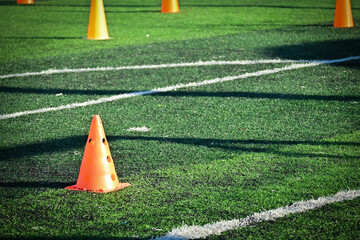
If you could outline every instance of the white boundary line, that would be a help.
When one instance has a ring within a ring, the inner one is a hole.
[[[65,109],[69,109],[88,106],[109,102],[116,101],[122,99],[138,96],[154,94],[156,93],[173,91],[178,89],[190,87],[195,87],[230,81],[251,77],[260,76],[291,70],[315,66],[323,64],[329,64],[342,62],[360,59],[360,55],[355,57],[350,57],[341,59],[329,60],[317,61],[313,61],[308,63],[298,64],[293,64],[280,68],[278,68],[263,70],[251,73],[247,73],[235,76],[229,76],[221,78],[216,78],[211,80],[207,80],[200,82],[193,82],[185,84],[179,84],[171,86],[149,90],[150,91],[136,92],[116,95],[109,97],[104,98],[100,98],[96,100],[92,100],[80,103],[76,103],[55,107],[45,108],[34,110],[19,112],[8,114],[0,115],[0,120],[19,117],[25,115],[49,112],[52,111],[57,111]]]
[[[183,63],[162,64],[154,65],[145,65],[131,66],[109,67],[83,68],[75,69],[51,69],[38,72],[31,72],[15,74],[3,75],[0,76],[0,79],[4,79],[14,77],[21,77],[32,76],[45,75],[65,73],[79,73],[84,72],[107,71],[134,70],[145,69],[171,68],[178,67],[206,66],[223,65],[251,65],[258,64],[281,63],[297,63],[314,62],[314,60],[292,60],[270,59],[264,59],[260,60],[247,60],[225,61],[203,61]]]
[[[266,221],[272,221],[292,214],[301,213],[318,208],[325,206],[325,205],[337,202],[341,202],[345,200],[351,200],[355,198],[360,197],[360,190],[351,190],[347,191],[341,191],[332,196],[326,197],[321,197],[315,200],[314,199],[305,201],[296,202],[289,206],[281,207],[267,211],[256,213],[253,214],[244,218],[225,221],[221,221],[214,223],[201,226],[189,226],[185,225],[181,227],[172,229],[168,234],[162,237],[156,238],[156,240],[181,240],[203,238],[207,237],[211,235],[217,235],[223,232],[240,228],[243,228],[255,223]]]

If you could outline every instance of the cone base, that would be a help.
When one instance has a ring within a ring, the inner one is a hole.
[[[84,37],[84,39],[91,40],[108,40],[113,38],[110,37],[96,38],[94,38]]]
[[[106,193],[122,189],[123,188],[130,186],[132,184],[126,183],[120,183],[120,186],[114,189],[105,189],[107,190],[102,189],[92,190],[84,188],[80,188],[75,185],[66,187],[64,188],[68,190],[82,191],[91,192],[102,193]]]
[[[353,24],[349,24],[345,25],[347,24],[343,25],[338,25],[334,24],[333,26],[336,28],[352,28],[355,26]]]
[[[35,2],[32,0],[17,0],[17,4],[32,4]]]
[[[179,13],[179,11],[161,11],[161,13]]]
[[[179,9],[180,11],[178,0],[162,0],[161,11],[161,13],[179,13]]]

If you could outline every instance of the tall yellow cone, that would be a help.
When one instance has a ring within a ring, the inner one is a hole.
[[[81,164],[80,171],[76,185],[67,187],[65,188],[71,190],[87,191],[103,193],[114,191],[130,186],[130,183],[120,183],[118,179],[113,161],[100,117],[96,114],[92,120],[83,158]]]
[[[103,2],[102,0],[91,0],[91,3],[89,21],[87,39],[96,40],[101,40],[110,39],[108,33],[107,25],[106,20]]]
[[[161,11],[163,13],[178,13],[179,11],[179,7],[178,0],[162,0],[162,4]]]
[[[350,0],[337,0],[336,3],[336,7],[334,21],[334,27],[345,28],[347,28],[354,27],[352,13],[351,5]]]
[[[17,4],[32,4],[35,2],[32,0],[17,0]]]

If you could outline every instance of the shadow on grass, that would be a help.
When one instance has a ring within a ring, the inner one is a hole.
[[[351,56],[360,56],[360,37],[355,39],[350,39],[331,41],[324,41],[305,43],[294,44],[281,46],[271,47],[264,49],[265,54],[271,57],[276,58],[291,59],[295,60],[304,59],[330,59],[328,60],[344,58]],[[360,68],[360,65],[358,61],[346,61],[348,62],[336,63],[337,65]],[[334,29],[334,31],[345,31],[350,29]]]
[[[74,149],[80,148],[84,148],[87,140],[87,136],[72,136],[74,137],[69,137],[61,139],[56,139],[42,142],[23,145],[22,146],[0,149],[1,156],[0,161],[7,161],[16,158],[36,155],[45,153],[58,152]]]
[[[27,237],[22,236],[20,237],[9,237],[3,238],[1,239],[17,240],[21,239],[22,240],[106,240],[145,240],[152,239],[152,237],[146,237],[142,238],[134,237],[113,237],[97,236],[99,235],[93,236],[73,235],[75,236],[57,236],[45,237],[41,236]],[[172,240],[182,240],[179,238],[172,238]]]
[[[8,1],[10,2],[0,2],[0,6],[14,5],[17,5],[16,1],[10,1],[12,2]]]
[[[205,4],[181,4],[180,7],[182,6],[195,7],[200,7],[227,8],[272,8],[291,9],[318,9],[331,10],[335,11],[335,4],[334,7],[324,7],[318,6],[320,7],[312,6],[296,6],[276,5],[257,5],[241,4],[235,5],[227,4],[229,5],[221,4],[211,4],[213,5]],[[357,8],[353,8],[351,9],[355,9]]]
[[[56,3],[52,4],[37,2],[35,0],[33,5],[51,7],[70,7],[68,8],[77,7],[82,7],[87,8],[90,10],[91,1],[90,0],[88,4],[58,4]],[[161,7],[161,3],[156,5],[138,5],[120,4],[110,4],[106,3],[104,4],[105,12],[106,12],[107,8],[111,7],[128,8],[146,8]],[[17,3],[13,4],[10,2],[6,3],[2,5],[16,5],[16,4]],[[0,4],[1,6],[2,4],[0,2]]]
[[[160,13],[161,11],[161,9],[157,10],[139,10],[127,11],[129,10],[122,11],[118,10],[120,11],[109,10],[105,12],[110,14],[113,13]]]
[[[55,189],[64,188],[71,185],[74,185],[74,182],[9,182],[3,183],[5,182],[0,182],[0,188],[51,188]]]
[[[48,40],[49,39],[58,40],[75,39],[83,39],[83,37],[44,37],[34,36],[32,37],[0,37],[0,38],[7,39],[30,39],[34,40],[39,39],[44,39]]]
[[[341,142],[319,141],[289,141],[267,140],[256,140],[250,139],[246,140],[226,139],[219,139],[187,138],[182,138],[138,136],[118,136],[108,135],[107,137],[109,142],[122,140],[139,141],[154,141],[158,142],[179,144],[200,146],[204,146],[210,148],[215,148],[232,151],[238,153],[248,152],[265,153],[270,153],[288,156],[297,156],[338,158],[359,158],[360,156],[344,156],[328,154],[292,152],[284,152],[274,149],[274,147],[300,145],[341,146],[360,146],[360,143],[356,142]],[[85,147],[87,136],[74,136],[61,139],[56,139],[38,143],[28,144],[20,146],[0,149],[1,155],[0,161],[12,161],[17,158],[26,157],[41,154],[58,152],[81,148]]]
[[[266,140],[251,140],[253,139],[245,140],[223,139],[211,139],[189,138],[179,138],[136,136],[108,136],[108,141],[117,140],[147,141],[167,142],[171,143],[191,145],[200,146],[204,146],[210,148],[216,148],[233,151],[239,153],[245,152],[249,153],[253,152],[258,153],[268,153],[294,157],[316,157],[339,158],[359,158],[360,156],[343,156],[328,154],[309,153],[291,152],[283,152],[268,146],[279,146],[306,145],[334,146],[360,146],[360,143],[354,142],[340,142],[318,141],[288,141]],[[250,145],[250,148],[245,146]],[[253,147],[257,145],[260,147]]]
[[[269,23],[250,24],[198,24],[197,26],[200,28],[207,28],[205,29],[211,28],[230,27],[235,27],[233,28],[239,27],[243,27],[262,26],[269,26],[288,27],[332,27],[332,24],[327,23],[319,24],[295,24],[283,22],[284,23],[279,23],[267,22]]]
[[[180,2],[180,7],[201,7],[224,8],[272,8],[277,9],[275,8],[286,9],[317,9],[330,10],[335,11],[335,3],[333,7],[309,6],[301,6],[279,5],[273,5],[239,4],[186,4]],[[56,4],[58,3],[51,4],[40,2],[33,1],[35,2],[29,6],[35,6],[58,7],[86,7],[90,8],[90,2],[87,4]],[[136,8],[161,7],[161,3],[152,5],[140,5],[118,4],[113,4],[107,3],[103,6],[105,6],[105,11],[107,7],[131,8]],[[15,0],[10,1],[4,1],[0,2],[0,6],[3,5],[18,5]],[[352,7],[353,11],[354,10],[360,9]],[[26,5],[30,4],[21,4],[21,6]]]
[[[163,92],[152,94],[154,96],[179,97],[227,97],[240,98],[263,99],[272,99],[295,100],[306,100],[329,101],[360,101],[360,96],[353,96],[349,95],[345,96],[337,95],[315,95],[293,94],[273,93],[251,92],[208,92],[186,91],[174,91],[170,92]],[[33,88],[11,87],[0,87],[0,92],[5,93],[15,93],[36,94],[40,94],[55,95],[61,93],[65,95],[114,95],[125,94],[135,92],[143,92],[141,91],[135,91],[113,90],[89,90],[67,89],[49,89]],[[150,96],[149,94],[144,96]]]
[[[273,93],[249,92],[197,92],[177,91],[172,92],[166,92],[154,94],[156,96],[184,97],[226,97],[243,98],[266,99],[272,99],[295,100],[307,100],[330,101],[356,101],[360,100],[360,96],[350,96],[328,95],[329,96],[323,95],[314,95],[292,94]]]
[[[160,13],[160,9],[158,10],[126,10],[122,11],[106,10],[106,14],[109,13],[109,14],[114,13]],[[50,12],[70,12],[75,13],[73,12],[82,13],[87,13],[90,11],[88,10],[81,10],[83,11],[77,10],[50,10]]]
[[[15,93],[38,94],[55,95],[61,93],[65,95],[113,95],[131,93],[131,91],[117,90],[92,90],[70,89],[49,89],[33,88],[11,87],[0,87],[0,92],[7,93]]]

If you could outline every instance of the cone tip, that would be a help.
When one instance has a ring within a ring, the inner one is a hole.
[[[99,115],[93,115],[93,121],[101,121],[101,119]]]

